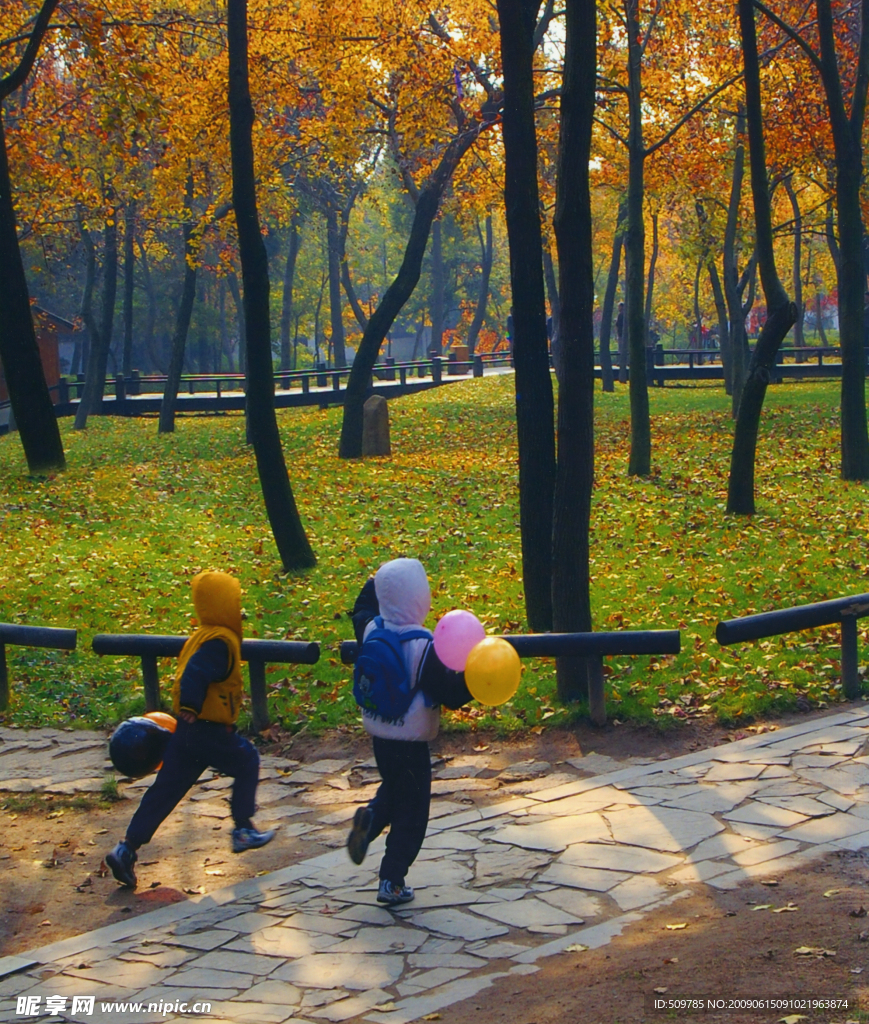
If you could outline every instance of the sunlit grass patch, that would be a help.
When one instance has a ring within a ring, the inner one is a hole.
[[[86,433],[62,425],[69,472],[41,482],[27,477],[17,437],[0,437],[0,621],[79,628],[79,650],[68,653],[8,647],[13,700],[5,721],[18,724],[107,725],[144,708],[137,660],[95,657],[90,638],[100,632],[187,633],[191,627],[190,578],[203,568],[223,569],[241,577],[247,636],[318,640],[323,649],[317,666],[270,666],[267,677],[272,715],[288,729],[356,728],[357,714],[337,644],[353,635],[347,614],[366,576],[388,557],[421,557],[432,579],[434,620],[449,608],[469,607],[492,633],[524,631],[512,377],[465,382],[390,403],[393,458],[348,462],[336,458],[341,410],[286,410],[278,416],[297,502],[319,560],[308,575],[282,576],[263,510],[252,452],[245,443],[241,416],[179,418],[175,434],[157,436],[155,420],[92,418]],[[826,382],[770,387],[758,446],[758,514],[750,520],[724,514],[731,435],[728,400],[718,388],[651,389],[654,474],[647,480],[628,479],[629,412],[626,388],[597,397],[597,457],[592,536],[595,629],[681,628],[683,652],[676,657],[607,659],[609,713],[623,720],[649,721],[709,714],[728,721],[838,700],[838,631],[831,629],[720,649],[714,639],[715,623],[724,618],[869,590],[865,488],[838,479],[838,383]],[[471,706],[449,717],[450,728],[510,731],[569,725],[585,707],[563,708],[555,699],[554,666],[544,660],[528,661],[517,698],[497,710]],[[167,695],[172,664],[160,666]]]

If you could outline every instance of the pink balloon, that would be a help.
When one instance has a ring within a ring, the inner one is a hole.
[[[475,615],[465,610],[454,610],[447,613],[439,620],[434,631],[434,645],[435,651],[442,663],[454,671],[463,671],[470,651],[486,636],[484,628]]]

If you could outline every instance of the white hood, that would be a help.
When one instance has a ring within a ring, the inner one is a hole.
[[[375,573],[375,589],[379,605],[380,614],[387,628],[396,628],[423,625],[431,607],[431,594],[425,570],[418,559],[400,558],[383,564]]]

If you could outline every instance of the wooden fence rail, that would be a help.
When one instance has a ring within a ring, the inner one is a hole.
[[[678,654],[681,649],[680,630],[637,631],[514,635],[507,634],[501,637],[513,646],[520,658],[541,657],[582,657],[588,659],[589,712],[591,720],[598,726],[606,723],[606,713],[602,657],[608,655],[651,655]],[[346,641],[341,644],[341,659],[344,664],[355,663],[359,645],[356,641]]]
[[[317,642],[246,639],[241,642],[241,658],[248,663],[253,725],[258,732],[270,726],[266,691],[265,668],[267,663],[316,664],[320,655],[320,646]],[[140,658],[143,677],[146,711],[160,710],[160,693],[157,661],[159,657],[178,657],[188,637],[178,636],[123,634],[99,634],[93,637],[92,648],[97,655],[135,656]]]
[[[857,619],[869,614],[869,593],[752,615],[717,623],[716,638],[721,646],[829,625],[841,624],[841,679],[844,695],[851,700],[858,699],[861,691],[861,682],[858,672],[858,646]]]
[[[4,711],[8,708],[9,694],[9,682],[5,651],[6,644],[64,650],[75,650],[77,641],[77,630],[71,629],[0,623],[0,711]]]

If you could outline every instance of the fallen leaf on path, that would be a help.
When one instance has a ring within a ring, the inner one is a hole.
[[[776,887],[779,885],[779,881],[775,879],[766,879],[768,880],[763,880],[759,883],[768,887]]]
[[[663,964],[674,964],[679,962],[678,957],[671,957],[663,959]]]
[[[206,875],[211,876],[224,876],[225,872],[221,869],[207,869],[205,872]]]
[[[794,955],[801,956],[814,956],[820,958],[836,956],[836,951],[823,948],[824,947],[814,947],[802,946],[794,950]]]
[[[777,914],[785,912],[793,912],[797,911],[800,907],[790,902],[785,906],[773,909],[771,912]]]
[[[752,910],[755,911],[771,909],[773,904],[760,904],[752,907]]]
[[[843,890],[837,888],[833,888],[824,892],[823,895],[826,898],[830,898],[842,892]]]
[[[681,923],[668,924],[664,927],[668,930],[681,930],[687,928],[687,922],[683,922]]]
[[[668,991],[668,987],[664,986],[660,986],[653,989],[654,993],[659,994],[663,994]]]
[[[489,744],[481,744],[473,747],[473,752],[483,752],[489,749]]]
[[[855,974],[860,974],[864,971],[862,967],[855,967],[857,968],[852,968],[850,969],[850,973]]]
[[[203,894],[205,890],[200,886],[195,888],[186,888],[183,890],[185,894],[192,895]]]
[[[780,1018],[778,1024],[796,1024],[801,1020],[808,1019],[806,1015],[794,1014]]]
[[[150,884],[150,888],[153,889],[158,888],[162,883],[159,881],[155,881]]]
[[[565,952],[580,952],[587,951],[589,947],[586,945],[579,943],[573,943],[565,948]]]
[[[423,1016],[422,1019],[428,1021],[433,1021],[442,1019],[440,1013],[435,1012]]]

